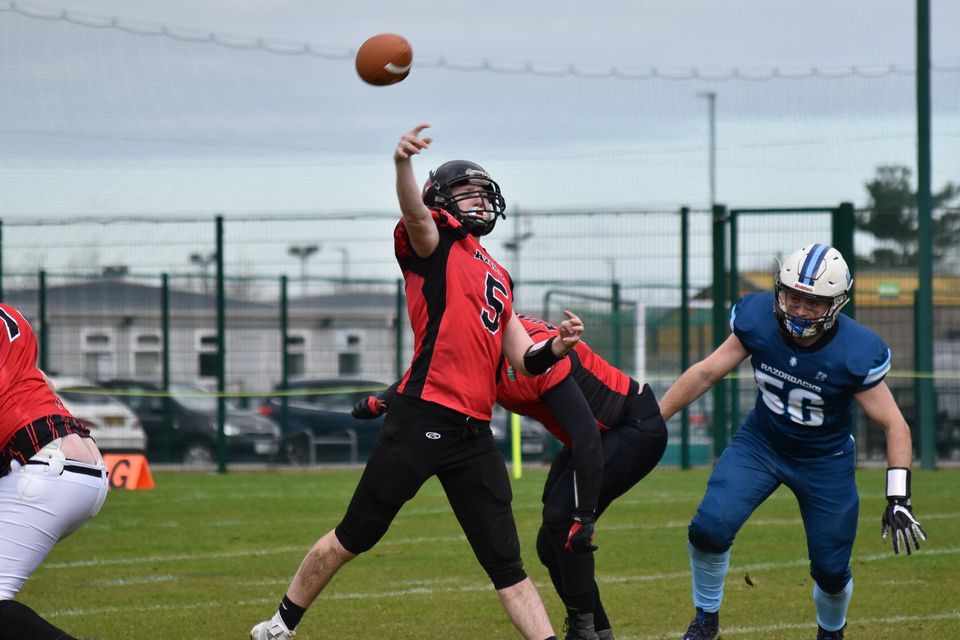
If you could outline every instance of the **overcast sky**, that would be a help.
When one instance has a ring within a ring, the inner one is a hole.
[[[372,212],[396,216],[391,154],[401,134],[420,122],[431,123],[434,146],[414,162],[419,179],[442,161],[467,157],[494,173],[512,210],[704,208],[709,204],[709,118],[704,92],[716,93],[717,198],[732,207],[868,204],[864,184],[881,164],[916,164],[914,3],[907,0],[724,0],[557,0],[546,2],[436,0],[323,2],[312,0],[25,0],[15,4],[0,0],[0,209],[6,246],[20,247],[22,255],[4,251],[5,264],[23,255],[34,269],[79,241],[101,263],[140,264],[152,270],[193,267],[185,259],[197,248],[185,242],[172,248],[176,256],[140,250],[157,232],[128,229],[109,240],[101,228],[19,238],[9,222],[26,218],[169,215],[198,217]],[[933,187],[960,179],[960,1],[931,0],[933,80]],[[402,33],[414,47],[413,71],[403,83],[386,87],[367,87],[355,76],[352,54],[368,36],[382,32]],[[321,239],[357,264],[360,254],[375,256],[385,278],[395,274],[384,230],[354,223],[326,225]],[[640,272],[636,237],[622,237],[618,263],[604,243],[588,251],[592,274]],[[296,269],[285,250],[303,231],[293,226],[265,252],[263,231],[250,229],[250,247],[274,256],[270,271]],[[547,255],[563,248],[539,230],[529,246]],[[335,251],[321,254],[327,273],[347,270]],[[385,238],[384,245],[356,246],[365,235]],[[568,244],[597,229],[568,231]],[[191,236],[206,251],[210,237]],[[312,55],[296,55],[307,44]]]
[[[15,3],[22,12],[0,10],[0,150],[4,163],[0,212],[3,217],[102,213],[327,211],[393,208],[391,153],[398,136],[419,122],[432,123],[435,146],[416,163],[421,179],[429,167],[459,156],[475,159],[499,177],[509,201],[535,208],[704,206],[708,201],[708,116],[703,91],[717,92],[717,198],[734,206],[865,201],[863,185],[880,163],[915,164],[914,3],[900,0],[725,1],[499,1],[317,2],[310,0],[169,0],[146,2],[115,0]],[[934,187],[960,175],[960,2],[932,0],[934,81]],[[351,53],[367,36],[392,31],[408,37],[415,52],[413,72],[404,83],[380,89],[363,85],[353,73]],[[280,48],[309,43],[320,56],[281,55],[101,27],[112,17],[118,25],[156,34],[161,26],[184,38],[213,33],[221,40],[243,45],[259,38]],[[550,75],[572,67],[580,73],[638,75],[655,70],[681,79]],[[793,79],[690,79],[695,71],[708,76],[769,77],[775,70]],[[48,19],[61,11],[89,26]],[[499,71],[464,71],[485,62]],[[842,78],[808,77],[815,70]],[[537,73],[503,73],[528,67]]]

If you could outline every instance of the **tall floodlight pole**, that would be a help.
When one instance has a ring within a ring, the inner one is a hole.
[[[217,256],[216,252],[206,254],[200,253],[192,253],[189,257],[191,263],[200,266],[201,288],[202,293],[206,294],[208,291],[208,267],[215,261]]]
[[[717,95],[715,91],[699,92],[697,97],[702,97],[708,99],[709,131],[709,173],[710,195],[710,205],[711,207],[717,203],[716,192],[716,99]]]
[[[290,255],[299,259],[301,263],[301,289],[302,295],[306,296],[308,291],[307,278],[307,260],[320,249],[319,245],[313,244],[309,245],[296,245],[290,246],[288,250]]]

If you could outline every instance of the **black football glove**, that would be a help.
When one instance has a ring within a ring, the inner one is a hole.
[[[913,514],[910,498],[910,470],[905,468],[887,468],[887,494],[888,504],[882,519],[882,538],[886,539],[888,534],[892,534],[892,545],[895,554],[899,554],[901,547],[905,548],[907,555],[911,555],[911,543],[914,550],[920,550],[919,540],[926,541],[925,533],[922,527]]]
[[[355,418],[360,419],[374,419],[386,413],[388,408],[386,404],[375,395],[370,395],[359,400],[351,411],[351,415]]]
[[[574,553],[589,553],[597,550],[599,548],[594,545],[595,531],[595,517],[591,514],[582,514],[574,516],[564,547],[567,551]]]

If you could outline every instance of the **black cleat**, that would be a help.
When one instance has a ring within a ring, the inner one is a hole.
[[[690,624],[687,631],[683,636],[683,640],[717,640],[720,636],[719,617],[717,613],[711,614],[698,610],[696,616]]]
[[[817,640],[844,640],[844,630],[846,625],[842,628],[838,630],[834,631],[828,631],[824,629],[818,625],[818,629]]]
[[[600,640],[594,626],[594,617],[592,612],[586,613],[572,614],[567,617],[564,625],[565,633],[564,640]]]

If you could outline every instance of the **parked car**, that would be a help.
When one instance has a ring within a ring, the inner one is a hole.
[[[541,462],[549,462],[562,446],[547,430],[544,426],[534,419],[524,416],[520,416],[520,447],[521,457],[524,463]],[[497,446],[507,461],[512,461],[512,430],[510,414],[499,405],[495,405],[492,413],[491,427]]]
[[[116,390],[119,399],[128,405],[139,417],[149,435],[148,455],[152,460],[177,462],[190,465],[208,465],[216,462],[218,449],[217,398],[199,386],[184,384],[170,384],[168,401],[162,393],[162,384],[132,379],[112,379],[99,382],[102,386]],[[273,422],[251,411],[240,410],[228,404],[224,429],[228,459],[232,461],[264,461],[274,459],[279,452],[280,430]],[[166,427],[165,406],[169,401],[170,427]]]
[[[77,418],[85,422],[90,429],[91,435],[101,452],[146,452],[148,444],[148,437],[137,415],[123,403],[90,381],[82,378],[72,377],[48,376],[67,410]]]
[[[296,379],[289,382],[285,392],[278,386],[273,390],[279,394],[266,397],[258,411],[279,425],[283,434],[281,447],[287,460],[297,464],[306,464],[314,462],[362,462],[367,458],[378,435],[384,419],[358,420],[349,415],[356,402],[367,395],[381,393],[388,385],[377,381],[338,378],[334,379]]]
[[[364,461],[369,454],[385,418],[357,421],[349,413],[359,399],[380,392],[388,385],[378,381],[343,379],[298,379],[287,384],[287,420],[282,448],[290,461],[301,464],[317,461]],[[561,445],[553,446],[553,439],[544,427],[532,419],[521,417],[521,452],[525,462],[549,460]],[[491,427],[498,448],[508,461],[512,455],[511,427],[508,412],[495,405]],[[282,395],[267,397],[259,411],[282,425]],[[312,434],[315,446],[314,459],[310,459],[310,443],[306,434]],[[356,440],[355,456],[351,454],[351,440]]]

